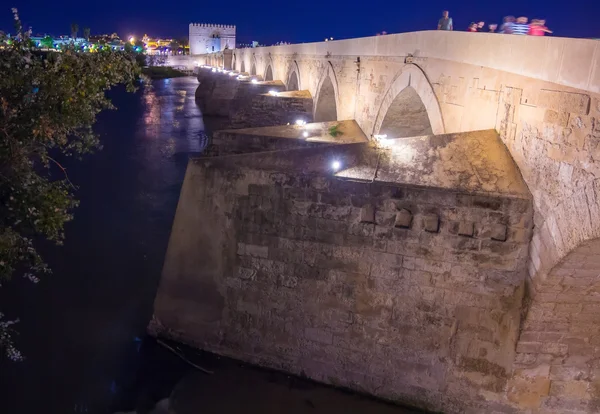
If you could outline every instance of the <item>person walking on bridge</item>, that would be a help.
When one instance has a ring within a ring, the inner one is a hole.
[[[438,23],[437,30],[443,30],[452,31],[453,29],[453,23],[452,18],[449,17],[449,11],[445,10],[442,14],[442,18],[439,19]]]

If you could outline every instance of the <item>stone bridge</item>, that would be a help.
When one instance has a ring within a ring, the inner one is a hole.
[[[444,319],[419,319],[438,331],[407,329],[388,323],[398,317],[393,298],[359,296],[360,274],[367,274],[365,292],[388,279],[373,270],[382,262],[374,261],[370,271],[361,269],[368,260],[361,256],[354,269],[331,270],[330,280],[352,279],[341,284],[341,296],[353,301],[352,311],[332,316],[327,308],[321,309],[305,329],[303,341],[324,344],[326,357],[340,362],[327,375],[306,352],[298,354],[289,343],[274,350],[250,339],[227,339],[215,324],[224,314],[214,315],[200,336],[189,335],[190,327],[202,325],[191,314],[173,319],[168,310],[183,287],[169,287],[168,280],[196,272],[203,264],[183,258],[188,251],[176,237],[219,255],[201,236],[184,235],[190,224],[176,218],[161,287],[155,307],[154,330],[229,355],[426,408],[451,412],[529,412],[533,413],[600,412],[600,42],[593,40],[427,31],[338,41],[235,50],[203,56],[203,63],[257,80],[247,86],[299,92],[311,103],[307,113],[315,122],[354,121],[368,139],[415,137],[394,146],[413,145],[412,166],[388,158],[379,179],[380,158],[368,144],[346,144],[349,156],[361,167],[345,175],[351,182],[365,180],[364,171],[376,170],[370,182],[403,183],[403,197],[388,188],[368,191],[354,183],[342,188],[314,164],[321,154],[332,154],[332,147],[295,149],[285,155],[305,162],[275,159],[275,155],[233,156],[191,162],[181,196],[199,200],[211,185],[245,185],[238,172],[254,168],[256,180],[244,194],[259,211],[261,200],[276,211],[273,199],[283,195],[268,187],[260,169],[326,175],[320,184],[307,184],[298,202],[309,209],[299,216],[311,218],[309,202],[326,198],[320,191],[361,194],[375,206],[376,214],[363,205],[356,214],[357,223],[374,223],[375,232],[394,210],[394,233],[418,219],[421,232],[411,241],[404,234],[392,237],[383,251],[403,256],[400,276],[420,278],[412,294],[432,300],[416,307],[430,315],[434,307],[443,308]],[[273,245],[254,238],[231,235],[218,241],[224,246],[237,237],[238,259],[212,265],[226,272],[240,271],[241,277],[218,285],[223,298],[217,300],[199,291],[197,315],[223,308],[229,291],[259,277],[266,267],[295,261],[272,257]],[[302,306],[295,297],[272,308],[269,318],[260,319],[256,302],[264,300],[260,292],[248,291],[245,311],[234,321],[247,329],[266,329],[271,342],[277,342],[279,329],[286,332],[285,317],[280,328],[264,328],[281,314],[286,306]],[[362,328],[363,342],[336,341],[336,330],[344,323]],[[453,260],[446,260],[442,250],[432,256],[406,251],[408,246],[426,245],[430,252],[454,242]],[[310,242],[349,246],[348,237],[372,234],[353,227],[344,239],[313,237]],[[314,247],[295,243],[282,226],[276,231],[288,248],[315,256]],[[497,305],[479,305],[479,299],[485,289],[496,291]],[[368,359],[359,349],[387,345],[376,360]],[[491,287],[494,272],[510,272],[509,282]],[[486,265],[473,256],[460,256],[473,240],[479,240],[475,249]],[[203,223],[180,201],[177,216],[193,216],[197,226]],[[405,386],[387,386],[385,381],[401,371]],[[301,289],[299,277],[284,278],[280,285]],[[376,328],[364,322],[375,314],[387,321]],[[306,277],[321,280],[314,259]],[[428,171],[444,172],[433,181],[418,177]],[[221,197],[207,211],[217,211],[230,201]],[[403,199],[390,211],[381,198]],[[385,369],[399,359],[404,365],[392,374]],[[466,236],[470,239],[435,239],[438,231],[452,237]],[[289,176],[274,184],[294,189]],[[426,197],[417,188],[439,189]],[[343,209],[346,204],[333,200],[328,204]],[[417,354],[427,347],[427,362]],[[339,251],[338,260],[355,253]],[[469,221],[458,210],[468,208]],[[290,273],[282,266],[273,273]],[[471,169],[463,171],[460,163],[468,163]],[[241,259],[251,261],[237,269]],[[377,365],[379,374],[366,369]],[[476,271],[459,267],[472,264]],[[374,246],[369,255],[379,254]],[[260,132],[246,131],[246,137]]]

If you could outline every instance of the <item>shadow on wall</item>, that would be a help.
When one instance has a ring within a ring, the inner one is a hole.
[[[334,87],[330,77],[326,77],[321,87],[316,106],[314,122],[320,122],[337,121],[337,110]]]
[[[273,81],[273,75],[271,66],[269,65],[265,74],[265,81]]]
[[[294,91],[299,90],[299,83],[297,73],[293,71],[290,76],[289,80],[288,81],[287,90],[290,91]]]
[[[433,133],[427,111],[421,99],[416,91],[413,87],[408,86],[399,93],[394,100],[388,110],[383,121],[379,133],[387,135],[390,138],[407,137],[429,135]]]

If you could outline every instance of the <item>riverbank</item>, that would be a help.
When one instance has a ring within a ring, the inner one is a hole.
[[[174,78],[188,76],[188,74],[178,70],[171,67],[163,66],[150,66],[142,68],[142,74],[146,75],[151,79],[159,79]]]

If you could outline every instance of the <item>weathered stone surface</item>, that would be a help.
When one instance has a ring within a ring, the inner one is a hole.
[[[302,120],[308,123],[313,121],[313,99],[309,92],[305,91],[289,92],[284,91],[285,87],[283,84],[273,85],[266,85],[262,82],[258,84],[250,84],[245,94],[238,92],[230,107],[229,117],[233,128],[248,128],[278,125],[294,124],[298,120]],[[277,95],[269,94],[270,91],[277,92]]]
[[[375,223],[375,210],[373,205],[369,204],[366,204],[361,210],[360,222],[363,223]]]
[[[439,216],[436,214],[426,214],[423,220],[424,222],[424,229],[429,232],[436,233],[438,232],[439,228]]]
[[[474,234],[474,223],[471,221],[464,220],[459,222],[458,230],[458,234],[462,236],[472,237]]]
[[[268,127],[221,130],[214,133],[210,144],[203,153],[204,156],[214,156],[249,153],[270,150],[281,150],[285,149],[318,147],[327,144],[334,144],[367,142],[367,138],[362,132],[355,121],[341,121],[339,122],[311,123],[303,126],[293,125],[284,125]],[[328,131],[332,125],[339,125],[339,129],[345,132],[341,135],[336,137],[331,136]],[[305,131],[310,137],[304,137]]]
[[[492,228],[491,233],[491,237],[493,240],[502,241],[506,241],[507,237],[507,226],[503,224],[494,224]]]
[[[412,218],[413,218],[412,214],[409,210],[403,209],[396,213],[395,218],[394,226],[400,228],[406,228],[406,229],[410,228],[412,222]]]
[[[428,409],[462,412],[469,407],[482,407],[478,389],[499,400],[510,375],[518,331],[525,262],[513,258],[527,255],[528,239],[499,251],[488,232],[481,232],[468,239],[456,235],[451,224],[466,220],[479,223],[507,222],[512,223],[531,222],[531,206],[528,193],[516,198],[513,187],[497,187],[510,194],[453,192],[434,185],[435,177],[429,177],[427,188],[399,182],[373,180],[359,181],[366,167],[375,166],[379,151],[361,143],[323,147],[190,160],[172,233],[160,287],[155,304],[155,318],[159,332],[218,353],[298,374],[302,373],[318,381],[359,389],[385,398],[407,401]],[[331,172],[328,161],[341,154],[349,169]],[[411,217],[410,228],[396,228],[396,217],[404,211]],[[398,165],[390,153],[384,165]],[[439,217],[438,232],[428,220]],[[375,219],[375,224],[362,223],[366,217]],[[375,214],[368,214],[364,206],[372,206]]]

